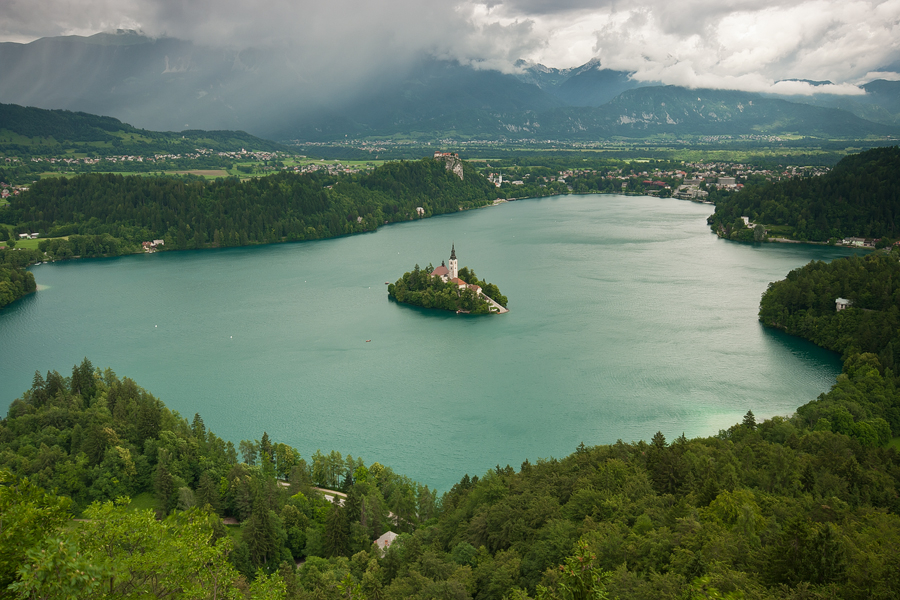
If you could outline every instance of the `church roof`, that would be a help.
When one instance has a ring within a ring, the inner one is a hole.
[[[446,266],[442,265],[434,269],[431,273],[432,276],[441,276],[448,275],[449,271]]]
[[[458,277],[451,279],[450,282],[455,284],[459,286],[467,286],[468,284],[464,281]]]

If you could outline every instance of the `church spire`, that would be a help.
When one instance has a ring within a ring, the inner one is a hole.
[[[451,280],[458,277],[458,263],[457,258],[455,254],[455,244],[452,246],[450,258],[448,265],[449,277]]]

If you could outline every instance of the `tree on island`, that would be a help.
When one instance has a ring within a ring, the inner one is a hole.
[[[508,301],[496,285],[478,279],[474,271],[467,266],[459,270],[458,278],[469,285],[461,288],[460,284],[449,281],[445,282],[439,277],[430,275],[435,270],[430,263],[424,271],[417,263],[413,270],[404,274],[398,281],[388,286],[388,296],[400,302],[428,308],[434,308],[474,314],[489,314],[497,311],[485,297],[486,296],[505,308]],[[472,286],[479,286],[482,293],[478,293]]]

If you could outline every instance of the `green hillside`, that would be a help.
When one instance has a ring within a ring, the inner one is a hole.
[[[788,274],[787,279],[771,284],[761,300],[760,320],[768,326],[780,328],[791,334],[801,336],[821,346],[845,355],[863,352],[874,353],[885,367],[895,371],[900,359],[900,291],[892,282],[896,278],[900,281],[900,249],[892,252],[881,251],[863,257],[855,256],[835,260],[829,263],[815,261]],[[851,307],[837,312],[835,304],[837,297],[851,301]],[[900,436],[900,412],[895,426]]]
[[[742,216],[748,216],[751,222],[771,226],[783,226],[790,229],[795,240],[825,241],[831,238],[858,237],[896,239],[900,234],[900,148],[895,146],[874,149],[845,157],[827,174],[819,177],[789,180],[750,186],[717,203],[715,213],[708,219],[714,231],[727,231]]]
[[[144,156],[155,153],[193,153],[199,147],[216,151],[238,151],[242,149],[261,151],[288,150],[284,146],[252,136],[242,131],[207,131],[191,130],[179,132],[155,132],[135,128],[114,118],[64,110],[47,110],[10,104],[0,104],[0,154],[34,156],[73,153],[90,153],[97,156],[131,154]]]
[[[387,163],[369,173],[356,175],[302,174],[282,172],[272,176],[242,181],[232,178],[214,180],[92,174],[38,180],[27,193],[11,198],[9,207],[0,212],[0,218],[19,232],[40,232],[40,248],[53,258],[111,255],[140,251],[141,241],[164,239],[164,250],[220,247],[316,239],[374,230],[385,223],[409,220],[486,205],[496,198],[496,188],[466,163],[460,162],[463,178],[448,170],[444,162],[427,158],[419,161]]]

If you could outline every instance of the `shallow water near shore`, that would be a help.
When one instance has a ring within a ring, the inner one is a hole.
[[[30,386],[34,371],[54,369],[66,375],[84,358],[135,381],[188,419],[200,412],[208,428],[227,440],[259,439],[263,433],[298,448],[307,459],[317,449],[360,455],[444,492],[465,474],[481,475],[490,467],[570,454],[580,442],[591,445],[650,438],[659,429],[667,436],[708,436],[739,421],[749,408],[759,418],[786,414],[830,388],[841,368],[838,357],[809,343],[763,328],[756,318],[760,296],[768,284],[812,260],[828,260],[853,253],[847,249],[791,244],[745,245],[718,240],[704,223],[712,207],[672,199],[592,195],[535,199],[386,227],[374,233],[315,242],[52,263],[32,268],[41,290],[0,312],[0,403],[4,408]],[[437,264],[448,258],[454,242],[461,267],[467,265],[509,297],[509,314],[473,317],[409,307],[388,300],[385,283],[418,265]]]

